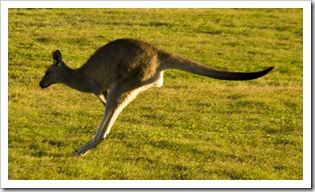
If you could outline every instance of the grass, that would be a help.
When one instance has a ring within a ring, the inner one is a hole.
[[[302,38],[302,9],[9,9],[9,96],[8,100],[9,114],[8,118],[9,126],[9,180],[37,180],[82,179],[93,180],[155,179],[164,180],[192,179],[211,180],[231,179],[240,180],[303,180],[302,95]],[[46,69],[52,62],[51,50],[60,49],[68,65],[74,68],[79,67],[96,49],[112,40],[123,37],[138,38],[152,43],[169,52],[176,53],[213,67],[235,71],[258,71],[270,66],[276,67],[270,74],[257,80],[240,82],[215,80],[179,71],[170,71],[165,74],[164,86],[160,89],[154,88],[142,93],[121,113],[107,138],[85,157],[76,158],[72,157],[73,150],[83,144],[93,136],[101,120],[103,113],[102,105],[95,96],[78,92],[62,85],[54,85],[42,91],[38,84]]]

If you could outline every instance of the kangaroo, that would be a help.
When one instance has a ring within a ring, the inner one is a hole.
[[[243,72],[231,72],[214,69],[181,56],[174,55],[161,50],[150,44],[140,40],[127,38],[115,40],[98,49],[82,66],[77,69],[73,69],[67,66],[63,60],[61,52],[58,50],[52,52],[53,63],[47,70],[39,84],[41,88],[46,88],[52,84],[61,83],[79,91],[95,94],[105,107],[104,115],[95,135],[93,138],[76,150],[75,155],[80,156],[84,155],[92,148],[98,145],[109,133],[115,121],[120,113],[140,92],[152,87],[161,87],[163,84],[163,72],[172,69],[181,70],[195,74],[222,80],[249,80],[258,78],[265,75],[274,68],[270,67],[262,71],[249,73]]]

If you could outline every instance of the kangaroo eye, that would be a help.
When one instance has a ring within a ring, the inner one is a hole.
[[[45,75],[49,75],[51,73],[47,71],[46,71]]]

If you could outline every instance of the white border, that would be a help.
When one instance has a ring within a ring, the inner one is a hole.
[[[36,1],[1,1],[1,97],[1,188],[310,188],[311,186],[311,90],[311,1],[211,1],[130,1]],[[31,180],[27,181],[21,180],[8,180],[8,105],[7,103],[8,95],[8,8],[303,8],[303,87],[303,164],[303,180],[274,180],[270,181],[262,180],[234,181],[216,180],[178,181],[158,180],[150,181],[136,180],[130,181],[104,180],[100,181],[72,180]]]
[[[311,126],[312,116],[311,118],[312,110],[311,102],[312,98],[312,84],[311,80],[312,64],[311,56],[312,58],[311,47],[311,27],[312,23],[311,19],[311,5],[310,1],[308,7],[303,7],[303,176],[305,180],[309,179],[309,186],[311,186],[311,178],[312,170],[311,166],[312,160],[312,152],[311,148],[313,147],[311,142],[312,132],[312,124]]]
[[[8,8],[299,8],[306,7],[307,4],[311,5],[311,1],[274,1],[270,2],[266,1],[2,1],[4,6]]]
[[[1,95],[1,122],[0,120],[1,126],[1,135],[0,133],[1,139],[1,183],[0,181],[1,188],[5,187],[5,183],[8,179],[8,9],[3,6],[2,1],[1,4],[1,41],[0,39],[1,45],[1,58],[0,56],[1,62],[0,68],[1,76],[1,83],[0,87]]]
[[[239,180],[28,180],[9,180],[4,186],[4,188],[69,188],[82,188],[80,189],[89,188],[131,188],[166,188],[170,189],[174,188],[196,188],[200,189],[205,188],[310,188],[310,184],[302,180]]]

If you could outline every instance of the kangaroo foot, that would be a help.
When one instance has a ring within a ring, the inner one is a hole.
[[[79,148],[80,149],[75,150],[75,155],[78,156],[82,156],[86,155],[89,150],[97,146],[103,139],[102,140],[98,140],[94,138],[90,140]]]

